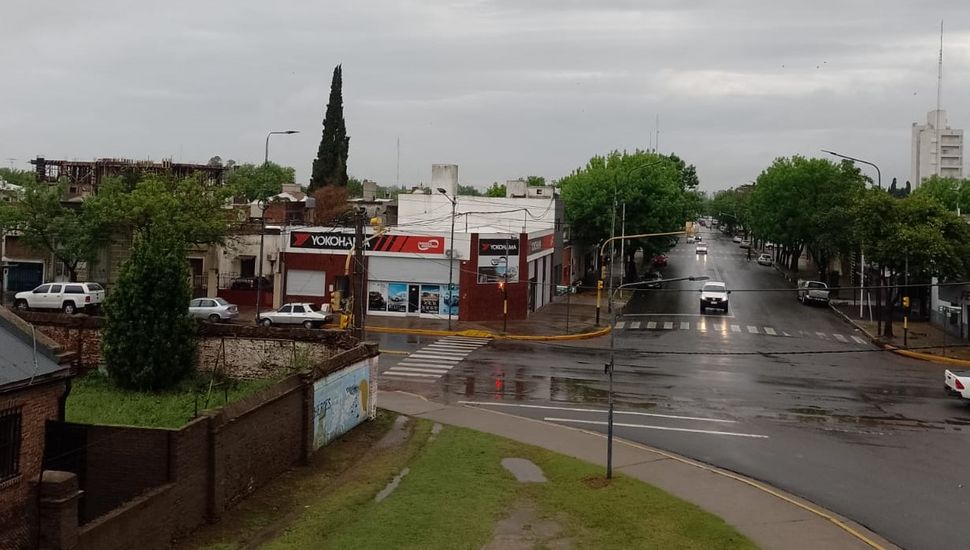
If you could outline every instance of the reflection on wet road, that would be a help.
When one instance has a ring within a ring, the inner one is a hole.
[[[614,379],[617,436],[671,451],[759,479],[806,498],[869,527],[905,548],[966,548],[966,537],[950,526],[970,524],[970,483],[966,483],[970,453],[970,407],[942,395],[942,366],[894,356],[851,338],[858,334],[824,308],[801,306],[774,269],[747,262],[728,239],[709,237],[710,256],[699,261],[684,244],[672,251],[665,277],[707,275],[725,281],[730,289],[731,315],[698,316],[697,283],[675,283],[660,291],[638,294],[618,321],[625,324],[615,332],[616,364]],[[604,432],[608,382],[603,369],[609,357],[608,339],[571,344],[496,342],[476,349],[433,384],[382,382],[382,388],[416,391],[435,400],[503,410],[508,413]]]

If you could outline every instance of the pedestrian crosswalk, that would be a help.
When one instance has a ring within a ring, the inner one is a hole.
[[[448,336],[424,346],[411,354],[383,373],[384,377],[396,378],[400,380],[406,380],[430,382],[435,380],[446,374],[469,354],[489,342],[489,339],[453,336]]]
[[[840,343],[864,345],[869,343],[865,339],[855,335],[835,333],[828,333],[820,331],[790,330],[783,330],[776,327],[728,323],[716,323],[703,319],[699,321],[645,321],[617,321],[614,326],[616,330],[623,330],[632,331],[639,330],[658,331],[693,330],[698,332],[711,333],[752,334],[780,337],[811,337],[829,341],[835,341]]]

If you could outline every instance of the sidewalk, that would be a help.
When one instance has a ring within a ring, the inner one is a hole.
[[[917,348],[918,353],[963,360],[970,360],[970,347],[966,347],[970,342],[950,334],[944,335],[943,330],[927,321],[910,321],[907,342],[909,348]],[[897,320],[893,322],[893,331],[894,337],[890,338],[877,334],[877,322],[869,320],[868,310],[864,311],[865,319],[859,319],[859,307],[850,303],[832,304],[853,323],[875,338],[879,343],[905,349],[903,323]]]
[[[647,482],[722,518],[761,547],[767,549],[838,549],[897,548],[863,527],[808,502],[756,481],[666,452],[616,438],[614,448],[614,469],[618,472]],[[437,404],[415,395],[402,392],[381,392],[378,406],[399,413],[490,433],[605,466],[605,438],[601,434],[472,407]]]

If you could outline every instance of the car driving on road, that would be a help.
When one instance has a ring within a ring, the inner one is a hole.
[[[773,262],[771,255],[763,253],[758,256],[757,261],[758,265],[771,266]]]
[[[732,239],[733,242],[736,243],[741,243],[743,239],[742,238],[740,235],[735,235]]]
[[[828,287],[824,282],[808,280],[799,280],[797,284],[797,299],[804,304],[814,303],[821,304],[828,304],[830,298]]]
[[[308,329],[318,327],[332,320],[330,313],[330,304],[324,304],[320,306],[310,303],[293,303],[284,305],[275,311],[261,313],[256,321],[263,326],[268,327],[275,325],[300,325]]]
[[[726,289],[725,282],[719,282],[711,281],[705,283],[700,290],[700,311],[703,315],[707,309],[720,309],[727,313],[729,308],[728,295],[730,291]]]
[[[696,245],[695,249],[695,253],[698,254],[706,254],[708,253],[708,249],[707,244],[703,243],[700,243]]]

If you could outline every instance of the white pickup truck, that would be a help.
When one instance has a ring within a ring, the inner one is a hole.
[[[945,383],[944,388],[947,394],[954,397],[970,400],[970,370],[965,370],[957,371],[945,370]]]

